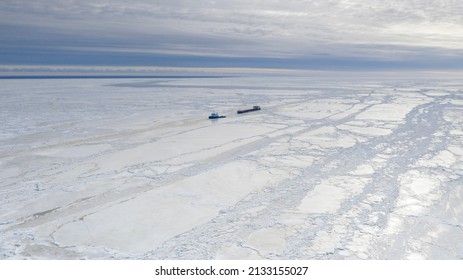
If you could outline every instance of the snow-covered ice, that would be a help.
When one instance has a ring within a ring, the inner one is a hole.
[[[227,78],[89,79],[67,79],[0,80],[0,259],[362,259],[463,259],[463,81],[447,79],[424,80],[416,79],[321,79],[297,77],[231,77]],[[235,110],[260,105],[261,111],[238,115]],[[217,121],[206,118],[214,110],[228,117]]]

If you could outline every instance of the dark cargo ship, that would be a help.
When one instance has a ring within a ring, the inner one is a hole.
[[[238,110],[237,113],[238,114],[249,113],[247,112],[257,111],[261,110],[261,107],[259,106],[253,106],[253,108],[249,109],[242,110]]]

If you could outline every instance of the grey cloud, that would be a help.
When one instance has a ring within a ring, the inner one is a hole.
[[[367,1],[353,0],[280,0],[193,1],[183,0],[160,0],[156,1],[140,0],[131,1],[115,0],[98,1],[92,0],[46,0],[29,1],[23,0],[2,0],[0,4],[0,34],[4,39],[0,45],[22,44],[29,41],[20,35],[42,34],[44,41],[35,43],[49,44],[54,48],[96,48],[117,52],[121,50],[148,53],[172,53],[190,55],[208,55],[228,57],[260,56],[277,58],[308,57],[323,53],[327,56],[388,60],[398,60],[411,57],[460,55],[463,45],[463,2],[455,0],[371,0]],[[26,30],[21,34],[16,33],[17,29]]]

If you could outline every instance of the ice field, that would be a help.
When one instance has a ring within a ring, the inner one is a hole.
[[[357,79],[285,77],[229,77],[225,78],[93,79],[64,79],[0,80],[0,259],[353,259],[463,259],[463,80],[441,79]],[[235,110],[249,108],[255,105],[262,106],[261,111],[238,115]],[[228,117],[209,121],[208,116],[213,110]]]

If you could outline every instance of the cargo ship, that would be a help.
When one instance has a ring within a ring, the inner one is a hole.
[[[238,109],[237,114],[241,114],[250,112],[257,111],[261,110],[261,107],[259,106],[253,106],[253,108],[243,110],[239,110]]]

